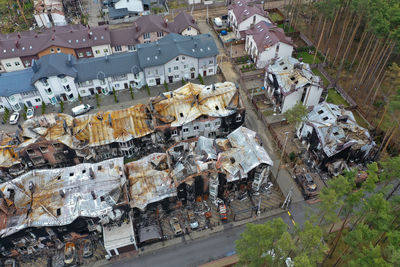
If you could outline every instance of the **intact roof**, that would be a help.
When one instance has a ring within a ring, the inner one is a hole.
[[[30,82],[34,83],[38,80],[42,78],[53,76],[62,75],[70,76],[74,78],[77,76],[77,71],[72,67],[76,60],[75,57],[69,54],[58,53],[56,54],[52,54],[46,55],[41,58],[33,63],[32,69],[34,73]]]
[[[293,57],[286,57],[282,58],[278,58],[275,63],[271,64],[267,67],[267,73],[270,75],[274,74],[281,90],[284,95],[289,94],[299,88],[301,88],[308,84],[312,85],[321,86],[320,83],[321,80],[319,76],[315,75],[312,71],[309,64],[301,62]],[[273,79],[270,80],[273,81]]]
[[[139,61],[142,68],[161,65],[180,55],[184,55],[196,58],[211,57],[218,55],[219,52],[214,40],[210,34],[204,34],[193,36],[183,36],[173,33],[171,33],[157,42],[136,45],[139,57]]]
[[[253,27],[246,31],[246,35],[252,35],[255,42],[259,51],[264,51],[265,47],[269,47],[274,45],[279,42],[285,43],[289,45],[294,45],[290,37],[287,37],[282,29],[272,24],[265,21],[261,21]]]
[[[375,144],[371,138],[368,130],[358,125],[352,112],[333,104],[325,102],[322,102],[314,107],[312,111],[308,113],[305,119],[305,123],[302,129],[301,134],[302,137],[306,137],[311,134],[313,129],[315,130],[320,142],[321,148],[328,157],[330,157],[351,146],[355,145],[365,151],[370,150]]]
[[[108,7],[108,15],[110,19],[115,19],[122,18],[130,14],[134,14],[139,13],[136,11],[130,11],[126,8],[123,8],[117,9],[113,7]]]
[[[198,30],[199,32],[199,30],[198,26],[193,17],[189,14],[185,12],[181,12],[173,19],[175,20],[168,25],[170,26],[172,31],[176,33],[181,33],[190,26]]]
[[[250,17],[257,14],[266,18],[267,18],[267,13],[263,10],[262,5],[258,4],[248,3],[251,1],[247,0],[236,0],[238,1],[234,1],[234,3],[228,7],[228,10],[232,10],[236,18],[238,24]]]
[[[172,197],[177,195],[176,187],[173,183],[173,181],[169,175],[169,171],[167,163],[167,155],[164,153],[153,153],[137,161],[131,162],[125,165],[125,170],[128,177],[129,185],[129,192],[131,200],[130,203],[131,208],[137,208],[141,210],[144,210],[148,204],[162,200],[168,197]]]
[[[150,104],[154,110],[151,110],[159,120],[164,123],[169,124],[173,127],[181,126],[194,120],[203,115],[206,115],[212,117],[224,117],[235,113],[238,107],[240,109],[240,102],[238,92],[235,85],[231,82],[224,82],[206,86],[196,84],[188,83],[181,87],[171,92],[166,92],[150,99]]]
[[[3,209],[0,213],[1,222],[0,225],[0,237],[5,237],[24,229],[30,227],[60,226],[69,224],[79,217],[89,217],[98,218],[107,214],[115,207],[123,193],[122,187],[126,181],[123,170],[123,158],[116,158],[93,164],[86,163],[60,169],[34,170],[20,176],[10,181],[0,184],[0,189],[5,197],[9,200],[9,190],[14,190],[15,194],[12,202],[7,201],[10,210],[15,209],[14,213],[5,214]],[[34,190],[32,194],[29,188],[33,186]],[[94,179],[90,176],[94,173]],[[28,212],[29,207],[32,209]]]
[[[148,14],[150,15],[141,16],[133,23],[133,27],[136,32],[136,36],[138,37],[145,33],[155,32],[159,32],[163,31],[168,33],[172,31],[168,28],[168,25],[166,21],[159,15],[153,14]]]
[[[77,72],[77,82],[87,81],[97,79],[103,80],[106,77],[122,75],[130,72],[137,75],[141,70],[139,63],[137,52],[130,52],[128,53],[122,53],[114,54],[109,56],[101,57],[96,57],[79,60],[73,65]]]
[[[34,73],[33,72],[32,68],[28,68],[23,70],[19,71],[4,73],[0,74],[0,96],[7,97],[16,94],[33,91],[36,91],[35,87],[31,84],[31,80]]]
[[[129,28],[125,28],[113,29],[110,34],[111,34],[111,46],[130,45],[135,45],[139,43],[137,34],[134,27],[127,27]]]
[[[0,59],[35,55],[47,48],[51,46],[57,46],[71,48],[75,49],[95,46],[97,45],[110,44],[110,31],[108,26],[99,26],[91,28],[78,24],[73,25],[56,26],[38,31],[28,31],[6,34],[0,34]]]

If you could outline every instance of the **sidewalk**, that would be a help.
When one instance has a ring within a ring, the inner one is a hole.
[[[134,252],[129,252],[121,254],[117,257],[114,257],[109,260],[103,259],[96,262],[90,266],[96,267],[105,266],[119,261],[122,259],[131,258],[137,256],[139,256],[157,251],[163,248],[170,247],[177,245],[181,243],[189,242],[197,239],[206,238],[216,233],[221,232],[228,228],[232,228],[244,225],[248,223],[253,223],[257,221],[265,219],[269,217],[281,214],[286,213],[286,210],[279,209],[275,209],[261,214],[259,217],[254,217],[247,219],[239,221],[226,224],[222,224],[218,226],[201,231],[196,231],[186,235],[165,241],[152,244],[146,246],[138,251]]]

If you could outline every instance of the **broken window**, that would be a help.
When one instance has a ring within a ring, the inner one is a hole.
[[[102,166],[100,164],[98,167],[98,171],[102,170]]]
[[[84,168],[82,171],[82,174],[85,174],[86,172],[86,170]]]
[[[72,172],[68,175],[73,176],[74,176],[74,173]]]
[[[28,149],[27,152],[29,156],[34,156],[35,155],[35,151],[32,149]]]
[[[236,118],[236,122],[241,122],[242,120],[242,118],[240,114],[238,114],[238,116]]]
[[[323,121],[329,120],[328,119],[327,115],[326,117],[323,118]]]
[[[184,133],[189,131],[189,129],[187,128],[183,128],[183,131]]]
[[[48,151],[48,147],[39,147],[39,149],[41,152],[42,153],[47,153]]]
[[[217,106],[219,105],[215,106],[215,108],[218,112],[219,109],[219,106]]]
[[[56,211],[57,216],[60,216],[61,214],[61,210],[59,207]]]
[[[319,109],[318,114],[321,114],[325,111],[321,110],[320,110]]]
[[[336,136],[340,134],[337,132],[332,133]]]
[[[199,130],[199,126],[194,126],[194,130]]]
[[[180,113],[180,117],[183,118],[184,117],[183,113]]]
[[[176,136],[178,134],[177,130],[173,130],[172,133],[173,136]]]

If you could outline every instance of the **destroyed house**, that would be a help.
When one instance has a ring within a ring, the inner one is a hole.
[[[0,132],[0,182],[10,179],[14,176],[24,173],[24,166],[20,157],[19,156],[17,151],[18,147],[18,141],[15,137],[5,133],[6,132]]]
[[[211,138],[221,137],[225,136],[238,127],[243,124],[245,116],[245,109],[235,84],[228,82],[223,82],[206,86],[189,83],[171,92],[166,92],[150,99],[149,108],[152,115],[154,126],[156,130],[164,132],[176,141],[193,138],[193,137],[204,136]]]
[[[117,158],[94,164],[85,163],[61,169],[34,170],[24,174],[11,181],[0,184],[0,253],[4,256],[33,253],[41,249],[62,244],[78,236],[87,235],[90,231],[95,231],[102,225],[121,220],[127,203],[126,195],[124,191],[125,177],[123,170],[123,158]]]
[[[334,104],[323,102],[313,108],[313,109],[306,117],[300,126],[297,131],[297,136],[302,142],[306,144],[316,159],[316,164],[321,167],[327,167],[327,164],[340,160],[351,162],[364,162],[372,158],[375,144],[367,129],[358,125],[352,112]]]
[[[273,61],[266,68],[264,83],[264,87],[266,88],[268,96],[273,103],[277,111],[283,113],[291,109],[299,102],[308,107],[312,107],[318,104],[323,90],[322,82],[319,76],[315,75],[308,64],[301,62],[294,58],[290,57],[284,57]]]

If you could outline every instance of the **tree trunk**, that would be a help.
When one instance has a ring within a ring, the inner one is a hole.
[[[327,256],[326,258],[325,256],[325,261],[327,257],[331,258],[336,249],[338,243],[340,239],[345,226],[348,219],[350,215],[350,212],[348,212],[345,219],[344,220],[340,230],[335,239],[335,243],[334,245],[329,252]]]
[[[398,126],[396,126],[398,125],[394,126],[394,129],[392,133],[388,139],[385,146],[384,147],[382,151],[386,151],[387,148],[390,142],[393,137],[395,132],[396,132]]]
[[[21,6],[20,1],[21,0],[17,0],[17,2],[19,9],[21,12],[21,14],[24,20],[25,24],[29,27],[29,25],[26,18],[24,14],[24,11]]]
[[[372,51],[371,56],[370,56],[368,61],[365,65],[364,71],[363,71],[361,76],[358,82],[357,87],[359,88],[362,83],[364,79],[368,69],[369,69],[371,62],[375,55],[377,48],[381,42],[381,40],[379,40],[375,45]]]
[[[337,217],[340,218],[340,215],[344,205],[341,205],[341,207],[339,211],[338,212]],[[331,233],[334,227],[335,223],[332,223],[332,225],[328,233],[329,235]]]
[[[387,111],[389,104],[388,102],[385,106],[385,108],[381,118],[376,128],[377,129],[379,129],[383,121]]]
[[[314,64],[316,56],[317,56],[321,40],[324,33],[324,29],[326,24],[326,20],[327,20],[325,17],[321,33],[320,34],[319,40],[317,46],[316,50],[314,55],[312,64]]]
[[[346,18],[342,30],[339,41],[336,52],[333,62],[333,65],[335,65],[337,58],[341,48],[342,42],[343,44],[344,37],[351,20],[351,16],[347,15],[347,17],[345,14]]]
[[[367,31],[364,30],[363,35],[362,33],[361,39],[357,47],[357,49],[352,61],[351,66],[352,67],[357,57],[360,50],[360,48],[361,48],[366,36],[367,36]]]
[[[330,31],[327,39],[326,44],[324,50],[327,57],[328,55],[329,42],[333,32],[335,30],[334,26],[335,28],[336,21],[341,9],[339,8],[336,13],[333,23],[332,23]]]

